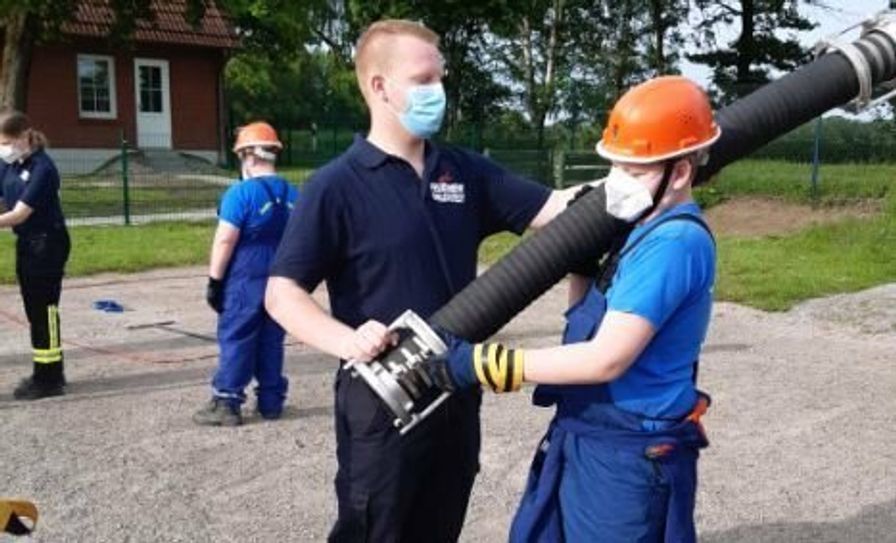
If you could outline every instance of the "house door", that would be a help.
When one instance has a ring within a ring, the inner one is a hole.
[[[137,145],[141,148],[161,148],[168,149],[172,148],[169,72],[168,61],[151,59],[135,59],[135,79],[137,112],[136,116],[137,130]]]

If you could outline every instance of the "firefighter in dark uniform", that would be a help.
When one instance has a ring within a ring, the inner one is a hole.
[[[58,310],[64,268],[70,252],[70,241],[59,198],[60,178],[55,165],[45,151],[46,139],[42,133],[34,129],[25,115],[16,111],[0,111],[0,190],[7,212],[0,214],[0,227],[11,227],[16,235],[16,273],[30,327],[33,365],[33,375],[21,382],[14,391],[14,398],[22,400],[32,400],[64,394],[65,382]]]
[[[445,108],[442,61],[436,33],[415,22],[394,20],[375,23],[358,40],[356,68],[363,96],[372,116],[368,136],[359,136],[346,152],[315,172],[303,189],[271,267],[265,304],[272,317],[298,340],[343,360],[365,361],[375,357],[393,339],[385,326],[409,307],[426,319],[476,277],[477,251],[482,240],[492,233],[541,227],[563,210],[574,191],[554,191],[516,176],[485,157],[466,150],[436,144],[429,139],[439,130]],[[452,543],[459,538],[475,476],[478,470],[480,391],[472,390],[453,395],[443,408],[411,434],[400,437],[382,403],[360,379],[353,379],[343,365],[336,375],[335,400],[337,518],[328,540],[334,543],[374,542],[381,543],[415,542]],[[332,313],[327,313],[309,294],[325,281]]]

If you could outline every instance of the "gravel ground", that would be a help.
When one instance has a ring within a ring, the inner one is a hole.
[[[74,541],[323,541],[336,512],[332,481],[336,469],[332,425],[333,360],[293,344],[286,349],[292,389],[286,418],[274,423],[254,419],[236,430],[193,426],[189,415],[207,399],[208,379],[216,361],[213,314],[203,305],[204,270],[192,268],[129,275],[110,275],[67,281],[61,310],[70,394],[29,404],[13,402],[10,389],[29,370],[27,332],[17,290],[0,287],[0,495],[29,497],[38,502],[42,515],[34,541]],[[896,284],[859,293],[806,302],[788,313],[770,314],[731,304],[717,304],[701,367],[701,385],[713,395],[714,404],[705,420],[712,444],[703,454],[697,519],[703,542],[807,542],[896,541],[896,369]],[[463,535],[463,541],[504,541],[534,447],[551,413],[528,405],[529,393],[500,396],[485,396],[482,465]],[[559,335],[565,291],[558,286],[502,330],[501,337],[528,346],[553,344]],[[116,298],[128,311],[110,315],[90,309],[93,300]]]

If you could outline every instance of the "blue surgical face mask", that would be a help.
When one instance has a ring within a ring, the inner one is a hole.
[[[437,83],[416,85],[408,88],[406,92],[406,106],[404,111],[396,113],[403,127],[410,133],[420,138],[429,138],[439,130],[443,119],[446,105],[446,98],[442,82]]]

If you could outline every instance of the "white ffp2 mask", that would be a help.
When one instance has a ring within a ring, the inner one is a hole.
[[[647,187],[618,167],[613,167],[604,182],[606,197],[607,212],[617,218],[629,222],[636,220],[642,213],[653,205],[653,198]]]
[[[15,148],[13,145],[6,144],[8,145],[0,145],[0,159],[9,164],[15,162],[21,155]]]

